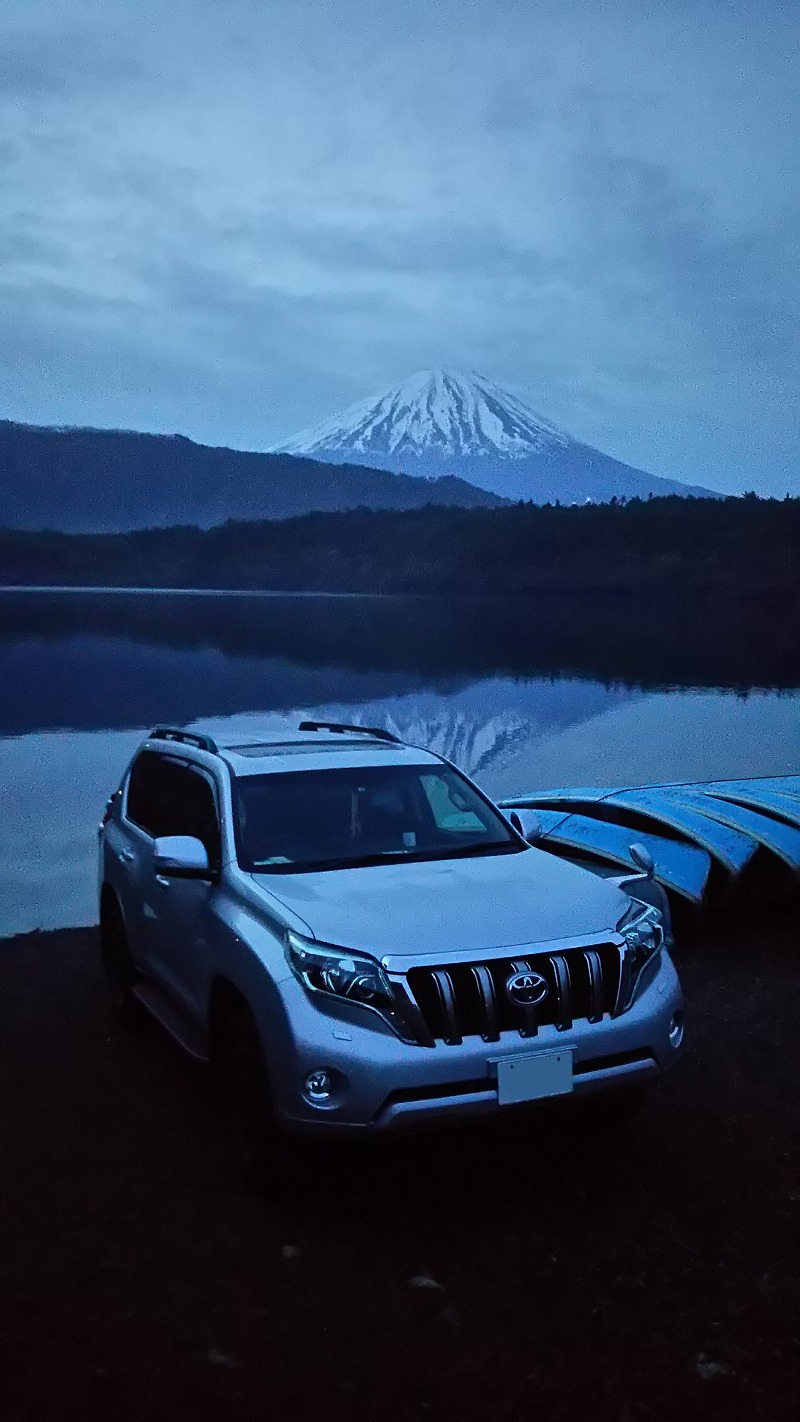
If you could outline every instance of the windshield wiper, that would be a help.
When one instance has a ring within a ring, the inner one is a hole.
[[[501,852],[514,852],[522,847],[512,840],[483,843],[479,843],[443,852],[449,857],[455,856],[460,857],[473,857],[483,854]]]
[[[349,858],[333,858],[309,861],[266,861],[252,864],[252,872],[276,872],[280,873],[305,872],[315,872],[327,869],[339,869],[357,867],[365,867],[382,863],[417,857],[411,852],[400,850]]]
[[[315,872],[377,866],[389,863],[415,863],[466,857],[475,857],[486,854],[518,851],[525,847],[512,840],[507,840],[430,850],[406,850],[388,851],[349,858],[335,858],[312,861],[257,863],[252,866],[252,872],[285,874],[290,873]]]

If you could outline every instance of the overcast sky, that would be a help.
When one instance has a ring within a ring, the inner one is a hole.
[[[480,372],[510,387],[570,432],[641,468],[729,490],[800,491],[800,7],[795,0],[606,0],[214,0],[5,0],[0,13],[0,415],[34,422],[97,424],[182,432],[206,442],[261,448],[420,368],[439,365]]]

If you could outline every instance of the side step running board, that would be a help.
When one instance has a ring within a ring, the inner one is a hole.
[[[208,1049],[203,1033],[187,1016],[168,994],[151,982],[145,982],[137,985],[134,989],[135,998],[169,1034],[184,1051],[195,1060],[202,1062],[208,1062]]]

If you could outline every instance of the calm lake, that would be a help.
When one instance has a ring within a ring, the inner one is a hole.
[[[387,726],[408,740],[446,754],[495,796],[562,786],[617,785],[796,772],[800,763],[800,705],[793,651],[735,627],[708,627],[685,606],[643,609],[623,600],[609,606],[480,603],[428,599],[109,592],[0,592],[0,934],[95,921],[95,831],[103,806],[144,731],[161,722],[211,730],[240,724],[248,732],[291,725],[307,715]]]

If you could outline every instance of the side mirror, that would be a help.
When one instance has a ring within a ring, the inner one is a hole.
[[[654,877],[655,867],[652,856],[646,847],[642,844],[638,842],[630,843],[629,850],[630,857],[635,866],[645,873],[650,878]]]
[[[153,865],[155,874],[163,877],[210,880],[214,878],[205,847],[200,840],[192,836],[177,835],[157,838],[155,842]]]
[[[513,828],[529,842],[534,842],[542,836],[542,824],[534,811],[523,809],[515,809],[510,811],[508,818]]]

